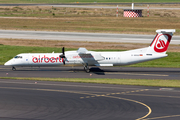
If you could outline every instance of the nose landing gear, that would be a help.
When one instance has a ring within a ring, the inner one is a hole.
[[[16,71],[16,69],[13,65],[12,70],[15,71]]]

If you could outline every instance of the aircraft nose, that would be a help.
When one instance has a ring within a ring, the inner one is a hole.
[[[11,61],[9,61],[4,64],[6,66],[7,66],[11,65]]]

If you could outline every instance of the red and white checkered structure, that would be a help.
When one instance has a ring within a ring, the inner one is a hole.
[[[140,9],[124,9],[124,17],[142,17],[142,10]]]

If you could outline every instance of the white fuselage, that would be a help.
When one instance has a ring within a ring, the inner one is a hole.
[[[89,66],[111,66],[126,65],[138,63],[142,62],[156,59],[160,58],[165,57],[168,55],[166,54],[156,53],[154,54],[150,53],[146,53],[147,49],[148,48],[142,48],[144,49],[139,49],[127,51],[119,52],[100,52],[88,51],[88,54],[78,54],[78,52],[76,51],[69,51],[65,52],[66,58],[65,62],[67,66],[68,65],[82,65],[86,64]],[[5,65],[12,66],[58,66],[63,65],[63,62],[61,58],[58,56],[62,54],[63,53],[25,53],[21,54],[18,54],[17,56],[5,63]]]
[[[12,70],[16,70],[15,66],[44,66],[58,66],[66,64],[67,65],[83,65],[86,72],[89,72],[89,67],[87,66],[113,66],[128,65],[147,61],[161,58],[167,56],[166,52],[170,43],[172,37],[174,32],[175,32],[175,29],[159,29],[161,30],[156,30],[157,34],[152,42],[149,47],[138,49],[120,52],[101,52],[89,51],[85,48],[80,48],[76,51],[70,51],[64,52],[64,46],[62,49],[62,53],[28,53],[20,54],[15,57],[4,64],[4,65],[8,66],[12,66]]]

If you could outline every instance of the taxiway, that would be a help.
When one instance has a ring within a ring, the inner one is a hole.
[[[117,7],[115,6],[120,5],[129,5],[129,7],[125,6],[119,6],[118,8],[121,9],[131,9],[131,3],[57,3],[59,4],[55,3],[53,4],[0,4],[0,6],[46,6],[61,7],[76,8],[96,8],[111,9],[116,9]],[[148,4],[152,5],[153,4],[155,5],[159,4],[163,5],[161,4],[166,5],[164,4],[170,5],[174,5],[172,4],[176,5],[180,3],[135,3],[136,7],[134,8],[139,9],[147,9],[147,7],[140,7],[140,6]],[[180,8],[178,7],[151,7],[148,9],[154,9],[169,10],[179,10]]]
[[[126,120],[150,120],[155,119],[172,120],[180,120],[180,115],[179,111],[180,107],[179,103],[180,99],[179,95],[180,89],[174,88],[145,87],[135,86],[114,85],[98,84],[73,83],[57,82],[35,81],[12,80],[0,79],[0,119],[7,120],[47,120],[51,119],[56,120],[70,120],[74,119],[79,120],[99,120],[103,119],[108,120],[115,120],[119,119]]]
[[[86,73],[83,68],[83,66],[81,67],[66,67],[62,66],[58,67],[40,67],[42,68],[36,67],[17,67],[17,70],[12,72],[11,67],[4,66],[0,66],[0,76],[3,77],[37,77],[56,78],[113,78],[111,79],[115,78],[133,79],[161,79],[168,80],[180,80],[180,68],[159,68],[131,67],[90,67],[91,72],[90,73]]]
[[[72,41],[81,41],[100,42],[113,42],[132,43],[146,43],[150,44],[154,38],[154,37],[156,33],[153,35],[144,35],[126,34],[116,34],[98,33],[89,33],[71,32],[57,32],[39,31],[30,31],[12,30],[0,30],[0,38],[17,39],[25,39],[46,40],[53,40]],[[171,42],[171,44],[180,44],[180,36],[173,36]]]

